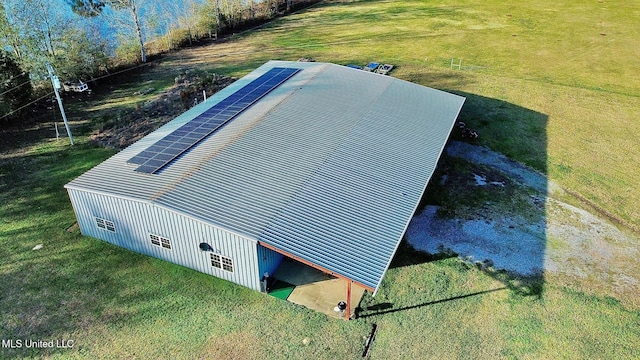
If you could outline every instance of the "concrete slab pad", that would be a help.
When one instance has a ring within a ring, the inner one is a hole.
[[[291,259],[285,258],[280,266],[274,275],[278,279],[296,285],[296,287],[286,300],[323,313],[335,318],[340,318],[340,313],[333,311],[339,301],[346,301],[347,289],[347,281],[337,278],[304,264]],[[364,293],[365,289],[353,284],[351,294],[351,308],[352,314],[358,305]]]

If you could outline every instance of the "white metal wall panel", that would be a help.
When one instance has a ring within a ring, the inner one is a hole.
[[[68,190],[81,231],[84,235],[94,237],[131,250],[194,269],[260,291],[260,272],[257,253],[257,245],[255,241],[233,234],[197,220],[181,215],[152,204],[133,201],[125,199],[69,189]],[[234,272],[229,272],[211,266],[209,252],[201,251],[198,245],[204,241],[213,247],[214,252],[233,260]],[[172,249],[167,249],[151,244],[148,234],[153,234],[170,239]],[[112,221],[116,228],[116,233],[97,228],[95,221],[95,216]]]

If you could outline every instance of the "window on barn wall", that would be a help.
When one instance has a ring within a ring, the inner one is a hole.
[[[222,257],[222,268],[227,271],[232,272],[233,272],[233,264],[231,259],[230,258]]]
[[[163,248],[170,249],[172,248],[170,239],[153,234],[149,234],[149,237],[152,244]]]
[[[217,254],[211,254],[211,265],[214,267],[218,268],[222,268],[221,263],[221,256]]]
[[[214,267],[222,269],[226,271],[233,272],[233,260],[230,258],[216,254],[210,254],[211,260],[211,265]]]
[[[115,232],[115,226],[113,222],[111,221],[96,217],[95,219],[96,221],[96,226],[101,229],[113,232]]]

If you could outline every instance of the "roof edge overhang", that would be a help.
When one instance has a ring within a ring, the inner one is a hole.
[[[173,209],[165,205],[156,202],[152,200],[146,200],[129,196],[115,195],[111,193],[100,191],[90,190],[83,188],[67,184],[63,186],[69,190],[78,191],[97,195],[126,200],[153,206],[170,212],[175,214],[219,229],[229,233],[246,239],[254,243],[258,243],[258,241],[252,234],[244,233],[233,230],[226,226],[214,223],[204,218],[200,218],[184,212]]]
[[[411,211],[412,216],[409,217],[405,225],[400,237],[397,242],[394,250],[386,266],[380,279],[373,292],[372,296],[376,295],[385,276],[397,251],[411,221],[417,209],[429,183],[437,166],[437,161],[436,165],[431,172],[428,177],[428,179],[425,183],[420,196],[417,201],[412,212]],[[461,96],[462,100],[451,125],[448,132],[447,139],[442,145],[439,151],[438,157],[438,161],[439,161],[453,129],[454,125],[465,102],[466,98],[462,97]]]
[[[258,241],[258,244],[264,247],[290,258],[312,267],[325,273],[329,274],[357,285],[373,293],[374,293],[378,290],[351,279],[345,276],[325,268],[317,265],[305,259],[282,250],[278,248],[261,241]]]

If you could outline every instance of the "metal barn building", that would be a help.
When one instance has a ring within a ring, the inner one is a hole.
[[[97,166],[66,185],[82,233],[128,249],[188,267],[260,291],[264,272],[273,273],[285,256],[312,266],[347,281],[348,289],[354,283],[375,293],[379,286],[431,176],[464,101],[461,97],[394,78],[332,64],[270,61],[218,93]]]

